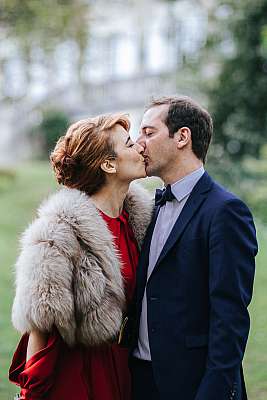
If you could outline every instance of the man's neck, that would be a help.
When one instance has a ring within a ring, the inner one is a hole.
[[[180,180],[202,167],[203,167],[203,162],[199,160],[197,160],[193,162],[189,164],[189,163],[180,164],[180,165],[173,168],[162,175],[161,178],[163,181],[165,185],[170,184],[172,184]]]

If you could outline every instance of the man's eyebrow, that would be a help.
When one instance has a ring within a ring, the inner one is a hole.
[[[148,125],[144,125],[140,128],[143,130],[144,129],[155,129],[155,127],[153,126]]]
[[[129,141],[130,139],[131,141],[131,137],[129,135],[125,143],[126,146]]]

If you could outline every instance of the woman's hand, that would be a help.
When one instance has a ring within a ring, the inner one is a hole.
[[[48,337],[47,333],[43,333],[43,332],[36,330],[34,330],[30,332],[28,343],[26,361],[27,361],[37,352],[39,351],[46,346],[47,342],[47,337]]]

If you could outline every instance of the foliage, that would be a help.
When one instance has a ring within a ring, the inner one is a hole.
[[[66,130],[70,123],[68,116],[62,111],[54,110],[49,110],[44,113],[43,118],[41,123],[37,129],[38,133],[42,135],[43,151],[45,159],[48,154],[52,151],[59,137],[65,134]]]
[[[221,156],[217,146],[213,145],[210,150],[207,165],[207,169],[216,180],[235,193],[245,201],[253,211],[254,215],[267,225],[267,189],[266,185],[267,167],[267,144],[262,147],[259,155],[259,159],[246,155],[244,155],[242,159],[234,161],[226,152]]]
[[[81,0],[48,0],[44,1],[32,0],[0,0],[0,40],[6,42],[6,47],[7,51],[1,51],[0,58],[0,73],[4,78],[3,82],[0,82],[0,96],[5,101],[10,101],[19,100],[28,94],[27,89],[35,78],[37,64],[42,64],[49,71],[53,73],[58,55],[57,50],[66,47],[72,47],[73,62],[75,70],[74,78],[80,82],[82,81],[82,71],[87,45],[89,41],[89,2]],[[15,62],[20,66],[22,85],[24,89],[20,88],[19,94],[11,94],[4,79],[9,76],[10,63]]]
[[[208,47],[214,57],[220,53],[221,57],[221,66],[219,76],[209,93],[210,101],[210,109],[214,117],[215,137],[215,144],[222,145],[223,151],[227,151],[231,159],[238,160],[247,155],[259,157],[261,145],[267,141],[267,122],[266,105],[267,83],[267,0],[256,0],[252,2],[247,0],[237,1],[229,0],[216,2],[217,9],[213,10],[213,29],[209,38]]]
[[[33,46],[35,43],[45,49],[49,49],[64,39],[75,39],[79,38],[79,41],[86,40],[85,20],[86,12],[88,6],[85,2],[77,0],[47,0],[44,2],[33,0],[2,0],[0,11],[0,24],[7,32],[9,36],[14,37],[26,46]]]

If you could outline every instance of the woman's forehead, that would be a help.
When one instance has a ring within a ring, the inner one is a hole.
[[[113,133],[113,137],[114,143],[126,143],[127,140],[129,136],[129,134],[122,126],[118,125],[119,126],[116,126]]]

